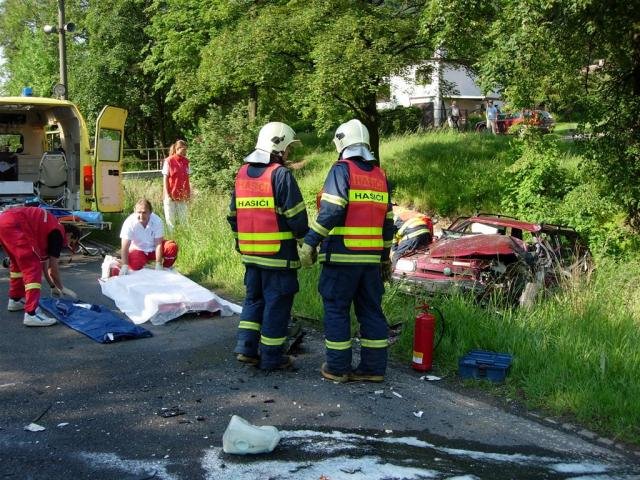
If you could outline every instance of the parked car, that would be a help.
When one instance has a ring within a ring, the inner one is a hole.
[[[548,133],[553,127],[555,122],[552,116],[549,112],[542,110],[533,110],[526,109],[509,113],[503,113],[499,114],[497,123],[499,132],[505,134],[518,132],[518,126],[524,127],[526,125],[538,127],[544,133]],[[481,132],[487,129],[486,121],[481,121],[475,125],[475,131]]]
[[[441,237],[425,249],[401,258],[395,263],[393,278],[411,291],[446,292],[456,288],[473,292],[478,298],[486,299],[493,295],[499,295],[509,303],[530,304],[539,291],[559,284],[563,278],[568,278],[577,272],[582,273],[590,269],[591,257],[588,249],[575,230],[571,227],[541,223],[532,223],[496,214],[480,214],[476,216],[459,218],[443,231]]]

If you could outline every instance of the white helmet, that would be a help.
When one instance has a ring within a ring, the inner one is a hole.
[[[353,119],[343,124],[337,128],[333,141],[339,154],[347,147],[358,144],[364,144],[370,150],[369,137],[369,133],[366,127],[357,119]]]
[[[270,122],[263,126],[259,133],[256,148],[257,149],[270,153],[283,153],[290,144],[299,140],[295,139],[295,133],[293,129],[284,123],[280,122]]]

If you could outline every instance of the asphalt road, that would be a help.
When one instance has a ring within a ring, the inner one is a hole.
[[[46,328],[24,328],[21,314],[1,310],[0,359],[0,478],[17,479],[317,479],[523,478],[640,479],[640,456],[601,439],[593,439],[540,418],[518,415],[471,396],[457,393],[436,382],[423,381],[420,374],[401,364],[391,363],[384,384],[336,384],[321,379],[319,369],[323,357],[322,334],[309,330],[292,372],[265,373],[236,362],[232,353],[238,317],[183,317],[161,326],[143,325],[154,333],[152,338],[101,345],[61,324]],[[276,425],[283,438],[273,453],[242,458],[221,452],[222,434],[234,413],[257,425]],[[82,301],[116,307],[99,289],[100,260],[74,256],[73,262],[62,265],[64,282],[79,293]],[[7,299],[8,273],[1,269],[0,298]],[[46,429],[37,433],[23,429],[33,421]],[[166,419],[161,413],[173,410],[183,413]]]

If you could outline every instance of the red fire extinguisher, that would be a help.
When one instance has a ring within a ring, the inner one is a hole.
[[[438,309],[427,304],[424,304],[416,308],[420,311],[415,319],[415,323],[412,368],[418,371],[427,371],[432,369],[433,353],[444,335],[444,317]],[[436,316],[431,311],[432,308],[440,317],[441,326],[439,339],[434,347],[434,342],[436,326]]]

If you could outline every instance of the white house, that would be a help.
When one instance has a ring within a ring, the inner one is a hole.
[[[477,85],[475,77],[465,69],[448,63],[436,54],[436,58],[408,68],[404,75],[390,76],[390,93],[388,101],[378,102],[378,109],[394,108],[398,106],[419,106],[430,112],[427,116],[431,117],[434,125],[439,126],[446,121],[452,100],[456,101],[464,119],[472,112],[484,110],[484,100],[493,100],[500,108],[502,104],[500,94],[495,92],[484,94]]]

